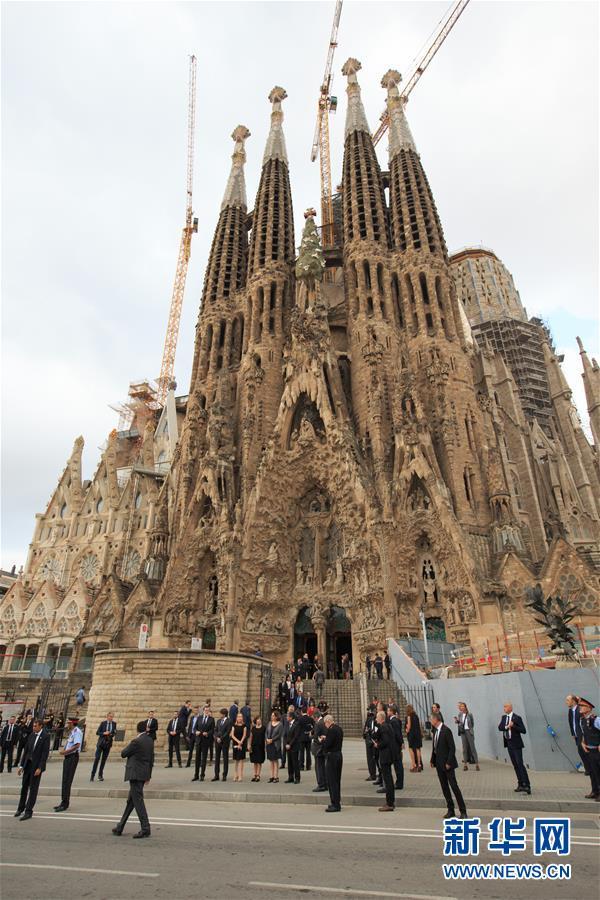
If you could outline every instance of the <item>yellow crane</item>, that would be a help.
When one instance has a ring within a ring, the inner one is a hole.
[[[319,156],[320,162],[321,196],[321,222],[322,228],[321,241],[323,247],[333,247],[334,239],[332,194],[331,183],[331,167],[329,129],[329,114],[337,109],[337,98],[331,95],[333,57],[337,46],[337,36],[342,8],[343,0],[337,0],[335,7],[332,27],[324,75],[319,94],[316,125],[311,153],[311,161],[315,161]]]
[[[196,106],[196,57],[192,55],[189,62],[187,153],[187,189],[185,223],[182,233],[174,284],[172,294],[166,336],[164,346],[160,375],[157,381],[157,400],[160,407],[164,406],[167,394],[173,382],[175,359],[186,279],[191,249],[192,234],[198,232],[198,219],[193,217],[192,202],[195,124]]]
[[[440,22],[433,38],[428,44],[427,48],[407,80],[404,88],[401,93],[402,99],[407,102],[409,95],[429,65],[468,4],[469,0],[458,0],[444,16]],[[389,123],[387,108],[380,117],[380,124],[372,137],[374,145],[378,143],[388,129]]]

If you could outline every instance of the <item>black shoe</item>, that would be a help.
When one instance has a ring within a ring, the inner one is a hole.
[[[443,814],[443,819],[447,819],[456,818],[456,815],[454,810],[448,809],[444,815]]]
[[[178,764],[179,769],[180,768],[182,767],[182,763],[180,761]]]
[[[186,763],[186,766],[184,767],[188,768],[191,767],[191,763]]]
[[[219,781],[219,777],[220,776],[216,775],[210,780],[213,782],[217,782]]]
[[[222,777],[222,781],[225,782],[227,781],[227,776],[223,775]]]
[[[314,788],[312,792],[323,792],[327,790],[327,789],[328,788],[316,786],[318,787]]]
[[[172,764],[169,764],[164,767],[166,768],[171,768],[173,767]]]
[[[369,776],[364,780],[368,782],[369,781],[373,781],[374,779],[370,776]]]
[[[91,776],[90,778],[90,782],[94,782],[95,778],[94,780],[94,776]]]
[[[459,813],[459,814],[458,818],[463,819],[464,819],[468,818],[468,814],[466,810],[461,810]]]
[[[394,786],[396,790],[403,790],[403,784],[401,784],[398,782],[396,782]]]
[[[203,781],[205,780],[205,776],[203,773],[200,777],[200,780]]]
[[[328,813],[337,812],[341,811],[341,807],[337,807],[330,805],[324,811]]]
[[[20,817],[20,821],[24,821],[32,818],[32,812],[30,811],[25,811]]]
[[[61,803],[61,804],[53,808],[55,812],[60,812],[65,811],[69,808],[68,807]]]
[[[104,778],[101,774],[99,777],[98,775],[98,780],[101,782],[105,781],[104,780]]]
[[[519,785],[518,787],[514,789],[514,791],[515,793],[522,792],[526,789]]]
[[[133,837],[135,839],[144,838],[148,838],[152,835],[150,831],[146,831],[140,830],[140,831],[134,834]]]
[[[386,793],[386,789],[382,787],[377,789],[376,793],[380,794],[384,794]]]
[[[23,814],[24,810],[22,809],[16,809],[18,810],[14,813],[14,817],[19,817]]]
[[[526,793],[527,795],[531,795],[531,788],[529,787],[523,787],[522,790],[522,792]]]
[[[376,780],[372,783],[377,786],[382,786],[383,784],[382,780]]]
[[[191,780],[192,782],[197,781],[199,781],[200,780],[198,776],[194,776]]]
[[[111,830],[114,835],[121,836],[122,834],[122,829],[119,828],[119,827],[115,827]]]
[[[295,784],[299,784],[301,780],[300,778],[296,778],[294,782]]]
[[[284,765],[280,765],[280,769],[284,769],[287,767]]]
[[[294,783],[294,779],[292,779],[288,778],[284,783],[288,784],[289,783]]]

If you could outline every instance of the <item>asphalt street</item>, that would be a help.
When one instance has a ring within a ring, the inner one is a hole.
[[[70,897],[115,900],[122,898],[191,898],[251,900],[258,898],[291,898],[309,893],[314,897],[384,897],[423,900],[494,898],[555,900],[596,896],[600,868],[600,826],[597,814],[578,814],[573,817],[570,857],[544,856],[542,863],[569,862],[573,868],[571,881],[449,881],[442,876],[442,823],[440,810],[411,808],[384,815],[369,807],[347,807],[338,814],[327,815],[321,807],[293,805],[152,800],[148,805],[153,837],[146,840],[131,840],[139,825],[134,813],[123,836],[115,838],[110,831],[122,812],[122,799],[79,798],[74,808],[63,814],[54,814],[46,800],[27,823],[14,818],[14,798],[5,796],[0,803],[2,842],[0,872],[2,896],[11,900]],[[525,851],[511,855],[510,862],[538,862],[529,839]],[[497,854],[483,848],[475,862],[507,862]],[[499,811],[479,811],[484,827]],[[527,813],[527,833],[531,831],[534,813]]]

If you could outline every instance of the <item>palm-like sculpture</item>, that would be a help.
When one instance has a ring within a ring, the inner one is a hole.
[[[572,658],[577,654],[574,641],[575,634],[569,623],[579,611],[574,604],[558,595],[555,597],[549,596],[545,599],[540,583],[533,588],[528,588],[526,592],[528,600],[528,606],[532,613],[537,613],[539,618],[534,616],[536,622],[542,625],[552,642],[551,650],[557,650],[567,658]]]

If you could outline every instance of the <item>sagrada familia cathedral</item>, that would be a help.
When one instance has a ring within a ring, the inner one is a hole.
[[[396,70],[382,77],[389,114],[389,171],[380,168],[361,98],[358,61],[350,58],[342,68],[348,84],[342,185],[335,199],[335,238],[324,251],[310,209],[297,254],[294,232],[291,183],[283,128],[285,89],[273,88],[271,122],[254,209],[248,210],[244,176],[246,127],[235,128],[232,164],[212,243],[198,319],[189,395],[176,397],[172,390],[162,410],[140,400],[129,428],[111,433],[92,481],[81,481],[82,438],[78,439],[45,512],[38,515],[25,569],[1,602],[0,617],[6,672],[27,668],[37,659],[55,658],[59,669],[86,670],[96,647],[137,647],[140,624],[148,624],[151,647],[190,647],[191,637],[202,638],[206,647],[262,653],[280,664],[299,652],[317,653],[330,668],[347,651],[357,667],[366,654],[384,650],[386,638],[419,633],[423,616],[430,636],[476,647],[489,637],[534,628],[524,591],[535,583],[575,601],[583,625],[599,621],[600,575],[600,369],[580,347],[594,446],[582,429],[550,337],[541,320],[529,319],[507,270],[492,251],[473,247],[449,257],[433,195],[407,122]]]

